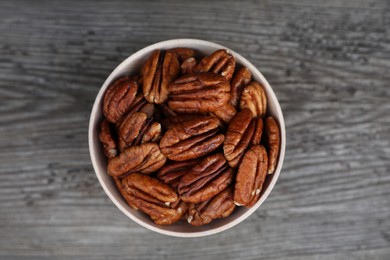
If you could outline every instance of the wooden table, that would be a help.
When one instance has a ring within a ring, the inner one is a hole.
[[[24,1],[2,0],[0,6],[0,259],[191,259],[198,258],[213,259],[390,259],[390,1],[381,0],[340,0],[320,1],[304,0],[250,1],[246,2],[229,0],[221,1]],[[151,232],[127,218],[110,201],[98,182],[90,161],[87,140],[88,121],[94,99],[103,81],[118,64],[132,53],[150,44],[171,38],[199,38],[223,44],[237,51],[254,63],[267,77],[281,103],[287,126],[287,145],[286,158],[280,179],[266,202],[248,219],[234,228],[214,236],[192,239],[173,238]]]

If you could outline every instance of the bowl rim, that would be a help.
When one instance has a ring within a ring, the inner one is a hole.
[[[250,62],[245,58],[231,49],[219,44],[212,42],[203,40],[187,38],[181,39],[174,39],[158,42],[143,48],[135,52],[122,61],[109,75],[102,85],[94,101],[89,121],[88,138],[90,156],[94,170],[100,184],[107,195],[116,206],[122,212],[131,219],[140,225],[148,229],[161,234],[177,237],[201,237],[216,234],[231,228],[235,226],[247,218],[257,210],[267,198],[274,187],[276,182],[279,177],[282,167],[284,161],[286,144],[286,135],[284,117],[278,100],[271,86],[261,72]],[[118,72],[122,70],[126,67],[129,60],[133,60],[141,57],[150,51],[156,49],[160,49],[173,48],[169,45],[181,45],[179,44],[187,45],[191,44],[198,45],[202,45],[206,47],[218,49],[225,49],[237,59],[241,60],[247,68],[261,80],[268,97],[271,97],[274,101],[280,129],[281,143],[277,167],[273,173],[273,177],[267,188],[257,203],[246,212],[235,219],[221,226],[208,230],[198,231],[189,233],[187,232],[172,231],[161,229],[139,219],[121,205],[111,192],[101,176],[97,163],[95,152],[98,148],[93,139],[94,123],[97,117],[102,115],[97,115],[98,106],[109,83],[117,76]]]

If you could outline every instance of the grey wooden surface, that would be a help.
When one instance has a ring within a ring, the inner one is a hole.
[[[0,259],[289,259],[390,259],[390,2],[377,0],[343,0],[319,1],[303,0],[251,1],[247,2],[227,0],[223,1],[27,1],[0,0]],[[124,215],[112,204],[97,181],[90,162],[87,141],[88,120],[93,101],[102,83],[116,65],[129,55],[145,46],[162,40],[187,37],[203,39],[223,44],[244,55],[262,71],[273,87],[284,111],[287,128],[287,152],[281,176],[275,188],[263,206],[248,219],[232,229],[210,237],[191,239],[173,238],[154,233],[139,226]]]

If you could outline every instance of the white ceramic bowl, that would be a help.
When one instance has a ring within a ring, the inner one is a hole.
[[[153,231],[167,235],[181,237],[196,237],[205,236],[218,233],[228,229],[236,225],[251,215],[265,200],[273,188],[279,176],[284,158],[286,142],[285,125],[283,115],[278,101],[271,87],[268,82],[256,67],[243,57],[230,49],[218,44],[206,41],[194,39],[175,39],[157,43],[142,49],[132,55],[125,60],[111,73],[102,86],[95,100],[90,119],[89,130],[89,146],[90,154],[93,166],[98,179],[105,192],[115,205],[127,216],[139,224]],[[245,207],[237,207],[231,216],[226,218],[215,220],[209,224],[199,227],[194,227],[185,222],[178,222],[172,225],[164,226],[155,224],[147,215],[135,210],[128,206],[116,188],[111,178],[107,173],[107,161],[103,153],[102,146],[98,138],[99,125],[103,117],[102,110],[102,106],[103,94],[112,81],[120,76],[125,75],[131,75],[137,72],[145,60],[151,53],[154,49],[168,49],[176,47],[186,47],[194,49],[203,54],[210,54],[218,49],[227,49],[235,58],[237,63],[245,66],[251,71],[253,80],[260,82],[263,86],[267,95],[268,101],[268,113],[275,117],[279,123],[281,134],[281,147],[277,167],[273,175],[268,177],[263,187],[261,196],[259,200],[252,208],[248,209]]]

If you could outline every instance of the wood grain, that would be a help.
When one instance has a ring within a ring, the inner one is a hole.
[[[168,259],[390,259],[390,2],[384,0],[352,1],[342,0],[320,1],[303,0],[251,1],[65,1],[16,1],[2,0],[0,7],[0,259]],[[248,219],[232,229],[211,237],[188,239],[165,237],[142,228],[122,214],[110,201],[97,181],[89,157],[87,138],[89,114],[95,97],[102,83],[115,66],[129,55],[145,46],[162,40],[187,37],[203,39],[223,44],[242,54],[262,71],[274,89],[283,109],[287,127],[287,146],[286,157],[281,177],[265,204]]]

